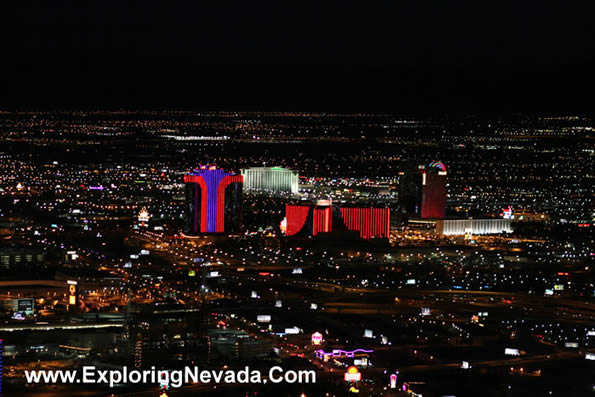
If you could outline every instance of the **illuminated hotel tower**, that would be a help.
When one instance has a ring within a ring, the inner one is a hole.
[[[202,166],[185,175],[184,180],[186,187],[186,216],[184,230],[184,235],[193,236],[206,233],[230,233],[239,232],[241,228],[242,176],[231,173],[226,173],[223,169],[219,169],[214,166]]]
[[[294,171],[280,167],[253,167],[242,170],[242,175],[244,178],[244,189],[249,190],[260,190],[274,192],[281,192],[298,193],[298,187],[299,175]]]
[[[445,217],[446,197],[446,168],[444,164],[440,162],[432,162],[428,166],[420,165],[417,169],[406,171],[401,179],[400,188],[400,197],[401,211],[409,216],[418,217],[425,219],[442,219]]]

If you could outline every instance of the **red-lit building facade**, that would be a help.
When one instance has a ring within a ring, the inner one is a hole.
[[[339,207],[329,205],[286,205],[285,236],[316,236],[326,233],[356,232],[361,239],[388,238],[390,233],[390,208]]]
[[[401,179],[399,193],[401,209],[402,213],[410,217],[417,217],[425,219],[444,219],[446,210],[446,168],[444,164],[440,162],[433,162],[426,166],[422,165],[412,170],[405,171]]]

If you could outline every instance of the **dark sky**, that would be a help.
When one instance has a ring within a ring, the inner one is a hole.
[[[590,112],[593,108],[595,33],[589,9],[563,0],[554,5],[539,1],[489,2],[425,1],[267,1],[217,1],[198,5],[199,1],[118,1],[43,1],[37,2],[17,1],[13,8],[0,10],[0,106],[4,108],[95,107],[300,110],[418,112]]]

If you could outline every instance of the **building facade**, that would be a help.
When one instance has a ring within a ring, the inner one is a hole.
[[[232,173],[226,173],[223,169],[219,169],[213,166],[201,166],[184,176],[186,188],[186,215],[184,227],[184,235],[191,236],[208,233],[234,233],[241,231],[242,195],[242,188],[243,176]]]
[[[400,181],[399,199],[402,213],[410,217],[415,217],[425,219],[444,219],[446,210],[446,168],[444,164],[440,162],[433,162],[428,165],[420,165],[415,168],[405,171]]]
[[[458,220],[440,220],[436,222],[436,230],[438,234],[447,235],[478,235],[491,234],[512,233],[513,231],[511,219],[460,219]]]
[[[298,187],[299,175],[294,171],[280,167],[253,167],[251,168],[243,169],[241,173],[244,179],[244,188],[248,191],[266,191],[275,192],[298,193]]]
[[[285,236],[315,236],[325,233],[355,232],[361,239],[388,238],[390,234],[390,208],[337,207],[325,201],[323,205],[318,204],[304,205],[286,205]]]

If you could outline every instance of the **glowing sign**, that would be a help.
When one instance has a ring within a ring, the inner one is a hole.
[[[506,348],[504,354],[507,355],[520,356],[520,353],[518,349]]]
[[[429,167],[439,168],[442,171],[446,171],[446,168],[444,164],[445,163],[439,162],[434,161],[429,164]]]
[[[503,211],[501,214],[501,216],[505,219],[512,219],[512,207],[510,206],[507,207],[509,208],[503,209]]]
[[[271,316],[269,315],[258,315],[257,318],[257,322],[262,323],[269,323],[271,320]]]
[[[67,281],[69,293],[69,297],[68,299],[69,305],[76,305],[77,301],[77,286],[78,282],[73,280],[69,280]]]
[[[591,353],[586,353],[585,355],[585,359],[590,360],[591,360],[595,361],[595,354]],[[0,360],[0,364],[1,366],[1,361]],[[0,368],[0,373],[1,371],[1,367]],[[0,342],[1,344],[1,339]],[[1,349],[1,345],[0,348]],[[1,360],[1,356],[0,358]],[[1,353],[1,350],[0,351]]]
[[[287,328],[285,329],[285,333],[289,335],[290,334],[299,334],[300,330],[300,329],[296,327],[291,327],[293,328]]]
[[[138,217],[138,221],[142,223],[143,227],[144,226],[146,221],[147,223],[150,219],[150,215],[146,207],[143,207],[140,211]]]
[[[311,337],[311,341],[313,345],[319,345],[321,344],[323,339],[323,335],[321,333],[317,332],[314,332]]]
[[[366,357],[360,357],[362,358],[354,359],[353,361],[354,365],[362,367],[366,367],[368,364],[368,358]]]
[[[423,307],[421,310],[421,315],[423,316],[427,316],[431,314],[430,312],[430,308],[428,307]]]
[[[364,356],[368,354],[373,352],[373,350],[357,349],[351,351],[347,351],[339,349],[335,349],[330,352],[326,352],[321,349],[315,352],[316,358],[324,358],[326,362],[328,357],[341,358],[339,357],[353,358],[357,356]]]
[[[397,385],[397,374],[391,374],[390,377],[390,387],[393,389],[395,389]]]
[[[361,380],[361,374],[356,366],[349,366],[344,376],[345,381],[350,382],[356,382]]]
[[[368,329],[365,329],[364,332],[364,337],[368,338],[372,338],[374,337],[373,335],[373,331]]]

